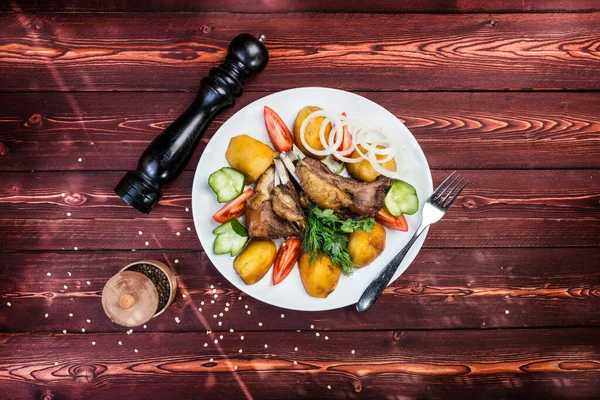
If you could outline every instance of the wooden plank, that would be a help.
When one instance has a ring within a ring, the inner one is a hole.
[[[138,11],[153,12],[234,12],[257,13],[298,12],[392,12],[396,13],[409,12],[430,12],[434,13],[453,12],[493,12],[586,11],[599,10],[598,3],[593,0],[572,0],[567,2],[558,0],[473,0],[452,2],[441,0],[380,0],[376,2],[367,2],[356,0],[330,0],[325,2],[317,0],[306,0],[301,2],[290,0],[280,0],[265,2],[249,2],[241,0],[210,0],[198,2],[192,2],[180,0],[155,0],[150,3],[142,0],[123,0],[116,2],[109,2],[94,0],[84,2],[72,0],[55,0],[40,2],[36,0],[25,0],[18,3],[7,3],[0,6],[0,10],[23,11],[69,11],[74,12],[97,11],[105,12],[109,11],[126,12]]]
[[[543,214],[545,218],[586,218],[600,212],[600,170],[470,170],[461,172],[471,181],[452,210],[452,218],[480,217],[491,218],[521,217],[536,218]],[[130,218],[135,215],[130,207],[117,196],[112,189],[121,178],[124,172],[72,172],[7,172],[0,175],[0,218],[21,219],[80,219],[104,217],[117,218]],[[185,171],[177,181],[166,189],[160,204],[151,213],[152,218],[186,218],[185,207],[191,207],[191,191],[194,173]],[[445,170],[433,170],[434,185],[441,183],[451,171]]]
[[[83,327],[88,332],[123,332],[127,329],[110,322],[103,312],[100,299],[103,286],[110,277],[126,265],[140,259],[157,259],[169,265],[177,275],[179,290],[175,301],[165,313],[147,324],[147,331],[215,331],[309,330],[312,324],[317,331],[391,329],[440,329],[574,326],[592,326],[600,324],[600,262],[596,256],[598,249],[573,248],[542,249],[424,249],[404,274],[390,286],[368,314],[359,314],[351,307],[325,312],[301,312],[277,308],[251,298],[228,283],[201,252],[154,252],[0,253],[0,268],[3,278],[0,282],[1,311],[0,331],[45,332],[80,332]],[[146,331],[139,326],[134,332]]]
[[[198,393],[210,398],[307,398],[311,399],[352,398],[384,398],[391,393],[400,393],[407,398],[513,398],[543,397],[548,398],[591,399],[599,397],[600,356],[597,344],[599,329],[552,329],[544,330],[446,331],[415,332],[411,331],[357,332],[332,332],[328,341],[315,337],[312,332],[225,333],[217,345],[202,346],[216,336],[203,333],[173,333],[54,335],[2,334],[0,351],[3,367],[0,371],[2,392],[9,398],[40,397],[46,393],[58,398],[74,398],[99,399],[143,396],[150,399],[185,399],[197,397]]]
[[[0,87],[4,90],[55,90],[59,91],[138,90],[194,91],[209,68],[222,61],[227,44],[239,32],[266,33],[271,58],[268,68],[247,85],[247,89],[266,91],[302,86],[329,86],[353,90],[516,90],[523,89],[600,90],[600,70],[598,66],[598,49],[600,14],[499,14],[492,17],[484,14],[449,15],[333,14],[129,14],[39,14],[4,13],[0,17],[4,34],[0,41]]]
[[[194,230],[192,217],[160,219],[149,216],[142,216],[136,210],[130,209],[130,219],[118,219],[102,216],[92,219],[83,219],[68,217],[58,220],[36,219],[18,219],[7,217],[0,219],[0,230],[2,234],[1,250],[110,250],[157,249],[200,250],[201,246]],[[592,215],[584,218],[547,218],[543,215],[524,219],[515,212],[513,216],[490,218],[471,215],[463,217],[450,214],[430,228],[424,247],[430,248],[460,248],[479,247],[484,248],[509,247],[600,247],[600,219]],[[145,236],[137,235],[138,231],[146,232]]]
[[[359,94],[380,104],[402,120],[417,138],[432,168],[600,168],[600,162],[597,155],[600,151],[600,93],[391,93],[361,92]],[[193,99],[193,93],[7,93],[2,95],[4,106],[0,110],[0,170],[125,170],[134,168],[142,151]],[[211,126],[187,168],[194,171],[202,149],[222,123],[242,107],[262,97],[263,93],[245,93],[233,109],[225,111]]]

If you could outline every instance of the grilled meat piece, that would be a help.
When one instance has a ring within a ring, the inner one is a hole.
[[[306,226],[306,218],[300,204],[300,200],[294,186],[290,180],[285,185],[281,184],[274,187],[272,202],[273,211],[280,217],[288,221],[297,223],[302,231]]]
[[[347,208],[359,216],[374,217],[383,206],[385,195],[391,184],[391,179],[381,176],[373,182],[367,183],[350,178],[345,178],[334,174],[320,161],[308,157],[299,161],[296,167],[296,173],[304,190],[312,201],[322,208],[337,210]]]
[[[275,212],[273,208],[274,174],[274,168],[270,167],[258,179],[255,186],[255,193],[246,200],[246,217],[249,235],[254,238],[267,238],[272,239],[292,236],[300,234],[300,230],[289,221],[279,217]]]

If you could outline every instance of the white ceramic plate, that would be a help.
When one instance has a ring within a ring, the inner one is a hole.
[[[304,290],[297,266],[283,282],[276,286],[272,285],[272,269],[260,282],[247,286],[233,269],[233,258],[228,255],[216,255],[213,251],[214,235],[211,231],[218,226],[211,216],[221,208],[207,182],[211,173],[227,164],[225,153],[231,138],[244,133],[271,145],[263,120],[263,107],[267,105],[275,110],[291,129],[299,109],[312,104],[340,113],[346,112],[349,117],[368,123],[374,127],[395,131],[401,138],[410,159],[410,171],[403,179],[412,184],[417,190],[421,207],[432,191],[432,179],[426,159],[419,145],[411,133],[395,116],[379,105],[361,96],[340,90],[316,87],[309,87],[286,90],[264,97],[243,108],[225,122],[210,141],[203,153],[197,167],[193,183],[192,204],[195,227],[202,245],[212,263],[234,286],[251,296],[266,303],[288,309],[314,311],[335,309],[356,303],[367,286],[408,241],[420,222],[420,213],[408,217],[409,231],[405,233],[387,229],[386,249],[371,265],[360,269],[350,276],[341,276],[337,289],[325,299],[311,297]],[[408,253],[402,264],[394,276],[393,281],[403,272],[414,259],[421,247],[427,233],[423,233]]]

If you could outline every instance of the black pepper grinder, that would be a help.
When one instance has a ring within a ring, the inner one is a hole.
[[[202,78],[196,98],[184,113],[180,116],[148,146],[140,158],[136,170],[127,172],[115,188],[115,192],[127,203],[144,214],[149,213],[162,196],[162,186],[176,179],[186,166],[206,129],[220,111],[234,105],[235,97],[239,97],[243,91],[243,85],[248,78],[264,69],[268,62],[268,52],[263,42],[265,38],[262,34],[258,38],[246,33],[236,36],[230,43],[225,61],[220,65],[211,69],[208,77]]]

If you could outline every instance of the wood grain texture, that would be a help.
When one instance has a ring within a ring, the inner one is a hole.
[[[379,0],[375,2],[368,2],[357,0],[330,0],[326,1],[312,0],[299,1],[289,0],[280,0],[264,2],[250,2],[242,0],[210,0],[194,2],[179,0],[154,0],[150,2],[139,0],[125,0],[109,2],[98,0],[77,1],[73,0],[52,0],[48,1],[32,0],[21,0],[0,5],[0,10],[23,11],[106,11],[131,12],[139,11],[160,12],[174,11],[183,12],[236,12],[259,13],[296,12],[388,12],[392,13],[413,12],[431,12],[435,13],[452,12],[499,12],[506,11],[527,12],[550,11],[592,11],[600,9],[598,3],[593,0],[572,0],[568,1],[554,0],[470,0],[466,1],[426,0]]]
[[[466,395],[476,398],[517,398],[532,397],[581,399],[597,397],[600,393],[597,382],[600,377],[600,355],[597,345],[598,329],[558,329],[546,331],[524,329],[497,331],[442,331],[331,332],[328,342],[310,332],[225,333],[219,343],[202,347],[218,334],[194,333],[163,333],[51,335],[4,334],[0,336],[0,358],[2,362],[0,385],[4,394],[11,398],[22,397],[25,392],[36,399],[47,393],[57,398],[116,398],[127,396],[153,398],[188,399],[201,395],[211,398],[367,398],[379,399],[400,392],[404,398],[462,398]]]
[[[3,33],[0,43],[0,87],[4,90],[55,90],[59,91],[134,90],[194,91],[198,86],[199,78],[207,74],[209,68],[221,62],[231,39],[240,32],[265,33],[271,57],[267,69],[247,85],[247,89],[266,91],[301,86],[328,86],[353,90],[514,90],[525,89],[600,90],[599,14],[499,14],[492,17],[484,14],[457,15],[319,14],[74,14],[33,14],[5,13],[0,16]]]
[[[392,93],[360,92],[359,94],[383,106],[404,122],[419,142],[432,168],[600,168],[600,93]],[[140,155],[147,145],[180,114],[193,99],[194,93],[6,93],[1,95],[5,105],[0,110],[0,171],[84,170],[125,170],[134,168]],[[245,93],[233,108],[222,113],[211,126],[186,169],[195,170],[201,152],[215,132],[233,113],[268,93]]]
[[[596,326],[600,324],[600,262],[596,256],[598,249],[551,248],[543,249],[424,249],[403,275],[390,286],[369,313],[359,315],[353,307],[327,312],[303,312],[280,309],[251,298],[231,285],[212,265],[203,252],[164,252],[0,253],[0,272],[4,278],[0,281],[0,331],[47,332],[80,332],[83,327],[88,332],[125,332],[125,328],[112,324],[103,312],[100,299],[102,289],[107,280],[124,266],[139,259],[157,259],[169,265],[177,275],[179,291],[175,301],[165,313],[147,324],[147,331],[212,331],[308,330],[312,324],[319,331],[345,330],[493,328],[569,326]],[[144,331],[140,326],[135,332]]]
[[[515,217],[536,218],[542,215],[546,218],[583,219],[600,215],[600,170],[472,170],[463,172],[471,182],[458,199],[447,218],[455,219],[470,218],[510,218]],[[124,172],[72,172],[0,172],[0,219],[66,219],[125,218],[140,217],[114,193],[113,188]],[[184,208],[191,207],[191,196],[194,173],[186,170],[176,182],[167,188],[160,203],[149,215],[153,218],[191,218]],[[440,184],[451,171],[442,170],[433,170],[434,185]]]

